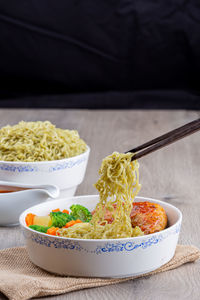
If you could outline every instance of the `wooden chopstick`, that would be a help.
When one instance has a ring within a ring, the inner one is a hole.
[[[199,130],[200,130],[200,118],[198,119],[193,121],[173,130],[156,138],[145,143],[135,148],[128,151],[126,152],[131,152],[135,154],[132,158],[132,160],[138,159],[146,155],[166,146],[179,140],[185,137],[194,133]]]

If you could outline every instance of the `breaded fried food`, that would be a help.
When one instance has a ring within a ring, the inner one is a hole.
[[[131,222],[133,227],[138,226],[139,226],[144,233],[145,234],[149,234],[160,231],[166,228],[167,224],[167,216],[165,211],[163,207],[156,203],[147,202],[147,201],[145,202],[134,202],[130,217],[131,217]]]

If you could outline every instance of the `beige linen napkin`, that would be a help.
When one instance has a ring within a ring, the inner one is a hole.
[[[200,258],[200,250],[194,246],[178,245],[176,249],[176,252],[172,260],[160,268],[147,274],[129,278],[117,279],[86,278],[81,278],[58,276],[47,272],[33,265],[30,261],[25,247],[11,248],[0,251],[0,291],[10,299],[15,300],[22,300],[29,299],[33,297],[38,297],[50,295],[56,295],[87,288],[98,287],[126,281],[133,279],[166,271],[176,268],[187,262],[193,262],[199,258]]]

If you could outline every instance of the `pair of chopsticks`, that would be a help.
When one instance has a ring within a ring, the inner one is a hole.
[[[200,118],[184,125],[156,138],[145,143],[135,148],[128,151],[126,152],[130,152],[134,153],[132,160],[138,159],[157,150],[175,142],[185,137],[194,133],[199,130],[200,130]]]

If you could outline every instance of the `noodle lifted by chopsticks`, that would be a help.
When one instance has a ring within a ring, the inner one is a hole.
[[[138,236],[143,234],[139,227],[132,228],[130,217],[133,201],[140,189],[139,178],[139,174],[138,170],[139,166],[138,162],[135,160],[131,162],[132,153],[123,154],[115,152],[111,155],[106,157],[103,161],[99,171],[100,177],[95,186],[99,192],[100,199],[95,209],[92,219],[89,223],[79,223],[67,229],[62,229],[58,230],[58,235],[72,238],[89,239],[111,239],[124,238]],[[113,222],[110,224],[104,219],[106,210],[110,211],[113,216]]]

